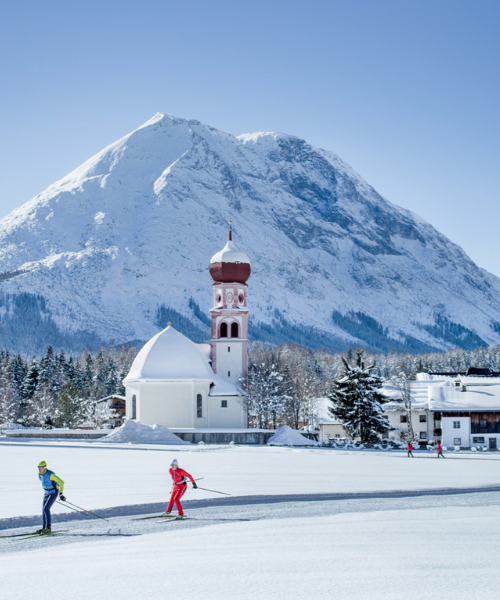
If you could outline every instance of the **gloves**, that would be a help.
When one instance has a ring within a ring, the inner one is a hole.
[[[196,483],[197,482],[193,482],[193,489],[197,489],[198,487]]]
[[[61,494],[60,496],[60,500],[64,502],[65,500],[66,502],[66,498],[65,496]]]

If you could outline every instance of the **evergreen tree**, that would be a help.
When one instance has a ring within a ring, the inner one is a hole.
[[[343,358],[343,370],[340,377],[334,381],[330,392],[328,396],[331,401],[332,405],[329,409],[330,414],[344,424],[349,431],[363,442],[375,441],[379,435],[384,433],[390,429],[389,421],[383,414],[382,404],[388,401],[378,390],[382,387],[382,379],[372,373],[376,365],[366,367],[363,360],[363,351],[359,350],[356,355],[356,365],[352,368],[347,361]]]
[[[78,424],[81,420],[83,411],[82,400],[75,385],[71,381],[67,381],[62,386],[58,396],[56,415],[56,422],[58,426],[63,427],[71,428]]]

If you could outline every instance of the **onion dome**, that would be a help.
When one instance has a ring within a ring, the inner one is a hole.
[[[238,250],[232,240],[232,224],[230,221],[229,239],[225,247],[219,252],[214,255],[211,260],[209,269],[212,279],[217,283],[239,283],[244,284],[249,279],[251,272],[251,267],[249,259],[245,253]]]

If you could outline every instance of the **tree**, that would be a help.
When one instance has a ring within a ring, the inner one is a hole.
[[[394,377],[393,381],[401,396],[401,400],[403,403],[407,418],[408,440],[413,442],[415,438],[412,421],[412,412],[411,381],[405,373],[400,373],[398,377]]]
[[[52,417],[54,413],[55,403],[55,398],[53,393],[46,384],[38,387],[30,401],[28,407],[30,423],[40,427],[52,424]]]
[[[71,381],[67,381],[62,386],[58,396],[58,402],[56,412],[56,421],[58,426],[71,428],[78,424],[81,421],[83,414],[82,400],[75,385]]]
[[[382,379],[374,374],[375,364],[366,367],[363,360],[364,350],[359,350],[356,354],[356,364],[353,368],[343,357],[343,370],[340,377],[333,381],[332,387],[328,396],[332,404],[329,408],[330,414],[344,424],[349,431],[363,442],[375,441],[379,435],[391,429],[388,419],[384,416],[382,406],[388,400],[378,391],[382,385]]]

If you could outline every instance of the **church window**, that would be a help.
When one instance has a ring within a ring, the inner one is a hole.
[[[227,338],[228,336],[228,328],[227,323],[222,323],[220,329],[220,337],[223,338]]]
[[[228,345],[228,352],[230,352],[230,347]]]
[[[228,371],[228,377],[230,377],[230,371]]]
[[[238,327],[238,323],[235,322],[231,324],[231,338],[238,338],[239,329]]]
[[[227,400],[222,400],[221,403],[221,407],[223,408],[227,408]]]
[[[242,304],[243,304],[244,300],[244,297],[242,293],[240,293],[239,296],[239,303]]]
[[[133,395],[132,398],[132,406],[131,415],[131,419],[136,419],[136,395]]]
[[[199,394],[197,396],[197,418],[201,418],[203,417],[203,413],[202,409],[203,407],[202,396],[203,395]]]

